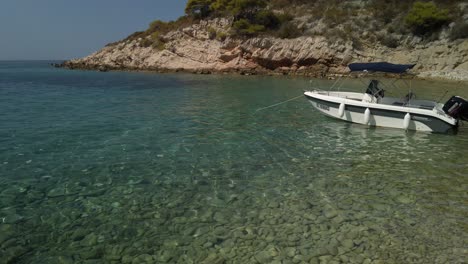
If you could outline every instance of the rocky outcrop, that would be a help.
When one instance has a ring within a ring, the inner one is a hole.
[[[364,47],[357,49],[353,47],[352,42],[330,44],[324,36],[305,36],[294,39],[282,39],[271,37],[259,37],[247,39],[239,39],[227,38],[223,40],[219,40],[212,36],[212,32],[225,33],[229,31],[230,23],[229,19],[217,19],[209,21],[205,21],[180,30],[170,32],[162,37],[165,44],[164,49],[160,50],[152,47],[145,47],[141,45],[142,39],[131,40],[108,46],[99,51],[84,58],[67,61],[64,66],[70,68],[79,68],[100,70],[117,69],[131,70],[186,71],[200,73],[223,72],[237,72],[245,74],[267,73],[286,74],[295,74],[313,76],[322,76],[329,73],[345,73],[347,64],[354,61],[388,61],[396,63],[414,63],[418,64],[415,71],[425,77],[433,77],[455,79],[468,79],[468,40],[461,40],[454,42],[440,41],[417,45],[413,48],[400,47],[395,49],[377,45]]]

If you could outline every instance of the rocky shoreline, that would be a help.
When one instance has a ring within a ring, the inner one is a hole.
[[[109,45],[85,58],[69,60],[57,66],[72,69],[80,69],[104,71],[112,70],[166,72],[186,72],[199,74],[224,73],[232,73],[246,75],[293,75],[313,77],[324,77],[332,75],[347,73],[347,65],[352,62],[364,62],[387,61],[395,63],[417,63],[413,73],[422,78],[432,78],[450,80],[468,80],[468,40],[464,39],[456,41],[440,40],[425,44],[415,37],[406,41],[408,47],[389,48],[384,46],[376,45],[357,48],[350,42],[341,42],[331,43],[323,36],[305,36],[293,39],[283,39],[271,37],[258,37],[246,39],[235,39],[228,37],[223,40],[214,38],[209,31],[222,32],[228,32],[230,25],[230,20],[220,18],[208,21],[202,21],[186,28],[170,32],[162,37],[165,44],[163,49],[158,49],[151,46],[145,47],[141,45],[142,39],[129,40]]]

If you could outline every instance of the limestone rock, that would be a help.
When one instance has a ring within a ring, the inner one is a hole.
[[[283,39],[272,37],[258,37],[247,39],[235,39],[228,37],[223,40],[210,37],[210,31],[214,31],[228,35],[232,21],[223,17],[210,20],[204,20],[185,28],[167,33],[160,38],[164,41],[164,50],[140,45],[141,39],[131,40],[108,46],[84,58],[71,60],[64,63],[64,67],[73,68],[83,68],[104,71],[115,69],[173,71],[188,71],[198,73],[204,73],[232,71],[247,74],[255,74],[259,72],[269,72],[274,71],[280,74],[286,74],[290,73],[308,75],[323,76],[327,73],[345,74],[349,71],[346,66],[352,62],[380,61],[383,59],[395,63],[417,63],[415,70],[422,77],[430,77],[461,80],[468,79],[468,39],[452,42],[440,40],[425,45],[419,37],[409,37],[401,40],[402,46],[395,48],[390,48],[377,44],[355,49],[351,41],[343,43],[331,43],[324,37],[319,35],[320,25],[316,25],[316,34],[312,34],[293,39]],[[61,193],[49,193],[52,198]]]

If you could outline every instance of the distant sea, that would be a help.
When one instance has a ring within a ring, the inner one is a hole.
[[[301,78],[220,75],[158,74],[151,73],[75,71],[52,68],[47,61],[0,62],[0,263],[465,263],[468,257],[468,129],[463,125],[457,135],[429,134],[382,128],[373,128],[336,121],[319,114],[303,97],[260,111],[256,110],[299,96],[313,85],[325,88],[335,80],[312,80]],[[438,99],[446,92],[468,96],[468,87],[458,88],[456,83],[415,81],[410,85],[419,98]],[[345,85],[349,90],[362,91],[367,83],[352,79]]]

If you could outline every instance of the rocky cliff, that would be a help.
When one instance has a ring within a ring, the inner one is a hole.
[[[351,62],[382,61],[387,61],[395,63],[417,63],[414,71],[422,77],[432,77],[459,80],[468,80],[468,39],[463,39],[455,41],[443,40],[435,41],[425,44],[417,39],[408,39],[407,42],[413,42],[410,48],[403,46],[392,48],[377,44],[363,45],[358,48],[351,41],[331,43],[324,36],[304,36],[292,39],[283,39],[272,37],[261,37],[238,39],[228,37],[223,40],[213,37],[213,31],[221,33],[230,31],[231,20],[223,18],[218,18],[211,20],[207,20],[173,31],[161,36],[165,44],[163,48],[159,49],[151,46],[145,47],[141,45],[143,39],[136,39],[124,41],[106,47],[84,58],[71,60],[64,63],[64,67],[72,68],[107,70],[141,70],[164,71],[185,71],[197,73],[228,72],[235,72],[243,74],[291,74],[313,76],[323,76],[328,74],[343,73],[347,71],[346,65]]]

